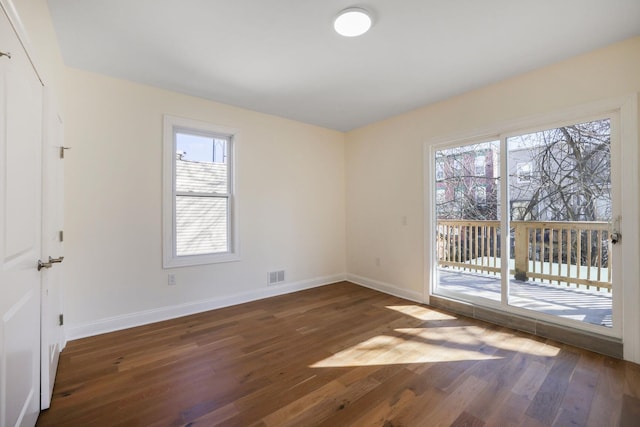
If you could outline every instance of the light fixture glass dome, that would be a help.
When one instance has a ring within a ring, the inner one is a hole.
[[[353,7],[354,8],[348,8],[340,12],[334,22],[334,29],[339,34],[346,37],[354,37],[359,36],[367,32],[371,28],[372,20],[369,14],[365,9]]]

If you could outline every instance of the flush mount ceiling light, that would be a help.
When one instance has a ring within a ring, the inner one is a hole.
[[[334,22],[334,29],[339,34],[346,37],[354,37],[359,36],[367,32],[371,28],[372,20],[368,11],[361,8],[353,7],[345,9],[339,13]]]

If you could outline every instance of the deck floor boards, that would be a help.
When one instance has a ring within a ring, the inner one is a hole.
[[[562,284],[551,284],[532,280],[524,282],[513,279],[509,281],[510,289],[510,302],[514,306],[591,324],[608,327],[612,327],[612,293],[602,290],[571,287]],[[501,283],[499,276],[478,273],[446,268],[439,268],[439,289],[448,292],[500,301]]]

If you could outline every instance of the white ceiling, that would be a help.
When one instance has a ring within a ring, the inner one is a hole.
[[[65,63],[70,66],[160,87],[233,105],[342,131],[347,131],[428,104],[640,34],[640,0],[363,0],[139,0],[48,0]],[[343,38],[333,31],[332,20],[340,10],[353,5],[364,7],[373,12],[375,22],[370,32],[358,38]]]

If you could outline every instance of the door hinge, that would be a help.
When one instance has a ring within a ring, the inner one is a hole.
[[[60,230],[59,233],[59,241],[62,242],[64,241],[64,234],[63,230]]]
[[[63,326],[64,324],[64,316],[63,314],[59,314],[59,326]]]

